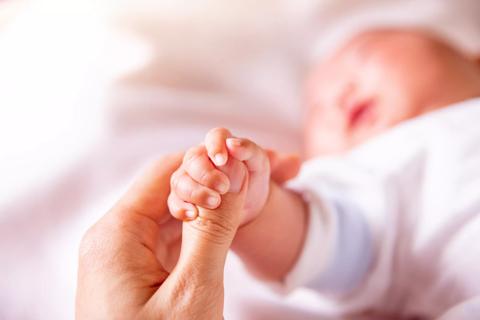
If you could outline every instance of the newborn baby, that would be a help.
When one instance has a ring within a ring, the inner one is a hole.
[[[187,152],[182,167],[173,175],[169,206],[175,218],[190,220],[199,219],[197,207],[216,209],[234,181],[238,187],[233,160],[244,162],[249,172],[246,183],[248,190],[233,248],[253,274],[280,290],[287,292],[298,287],[313,289],[324,301],[326,314],[375,317],[408,317],[431,318],[440,316],[456,306],[465,319],[479,314],[480,306],[458,307],[463,302],[480,295],[480,282],[476,280],[480,271],[480,165],[480,98],[480,65],[444,42],[424,32],[408,30],[375,30],[358,35],[314,69],[307,89],[308,115],[305,127],[306,162],[296,178],[283,186],[283,181],[297,174],[298,160],[263,149],[250,140],[234,137],[227,129],[214,129],[207,136],[204,144]],[[463,319],[456,314],[448,318]]]

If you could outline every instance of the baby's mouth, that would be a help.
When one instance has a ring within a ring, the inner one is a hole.
[[[348,107],[347,114],[348,128],[351,129],[358,127],[360,125],[371,124],[373,120],[373,115],[374,99],[368,99],[353,103]]]

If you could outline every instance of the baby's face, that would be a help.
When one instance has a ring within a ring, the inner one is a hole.
[[[384,31],[367,32],[354,38],[332,56],[315,68],[307,88],[307,101],[309,109],[306,128],[306,151],[308,157],[331,153],[341,152],[359,144],[402,121],[412,118],[427,112],[480,94],[480,73],[477,65],[445,44],[423,33],[411,31]]]

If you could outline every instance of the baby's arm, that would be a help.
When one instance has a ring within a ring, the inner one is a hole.
[[[172,177],[172,192],[169,200],[169,204],[172,214],[179,219],[194,219],[197,213],[196,206],[214,209],[220,205],[221,195],[228,191],[231,183],[223,172],[227,172],[231,178],[236,168],[231,168],[229,157],[242,161],[246,164],[249,174],[248,190],[243,212],[242,223],[233,244],[233,249],[243,260],[249,270],[259,278],[270,281],[281,281],[292,267],[297,259],[302,247],[307,224],[307,212],[305,204],[300,196],[294,193],[283,189],[275,183],[270,181],[270,164],[266,152],[254,143],[246,139],[233,138],[228,130],[222,129],[214,129],[207,135],[204,146],[189,150],[180,169]]]
[[[307,228],[308,218],[306,205],[300,196],[281,187],[272,181],[268,201],[261,213],[251,222],[240,227],[233,242],[232,249],[243,261],[252,274],[265,281],[282,281],[295,264],[302,249]]]

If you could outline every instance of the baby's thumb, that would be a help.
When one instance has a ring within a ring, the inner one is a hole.
[[[248,182],[247,168],[241,163],[240,172],[243,182],[240,188],[224,195],[220,207],[214,210],[210,210],[199,208],[199,215],[194,221],[183,222],[182,240],[182,244],[180,256],[177,267],[181,269],[186,267],[190,272],[199,273],[205,272],[204,277],[210,276],[223,278],[223,271],[226,257],[239,225],[241,221],[242,213]]]

